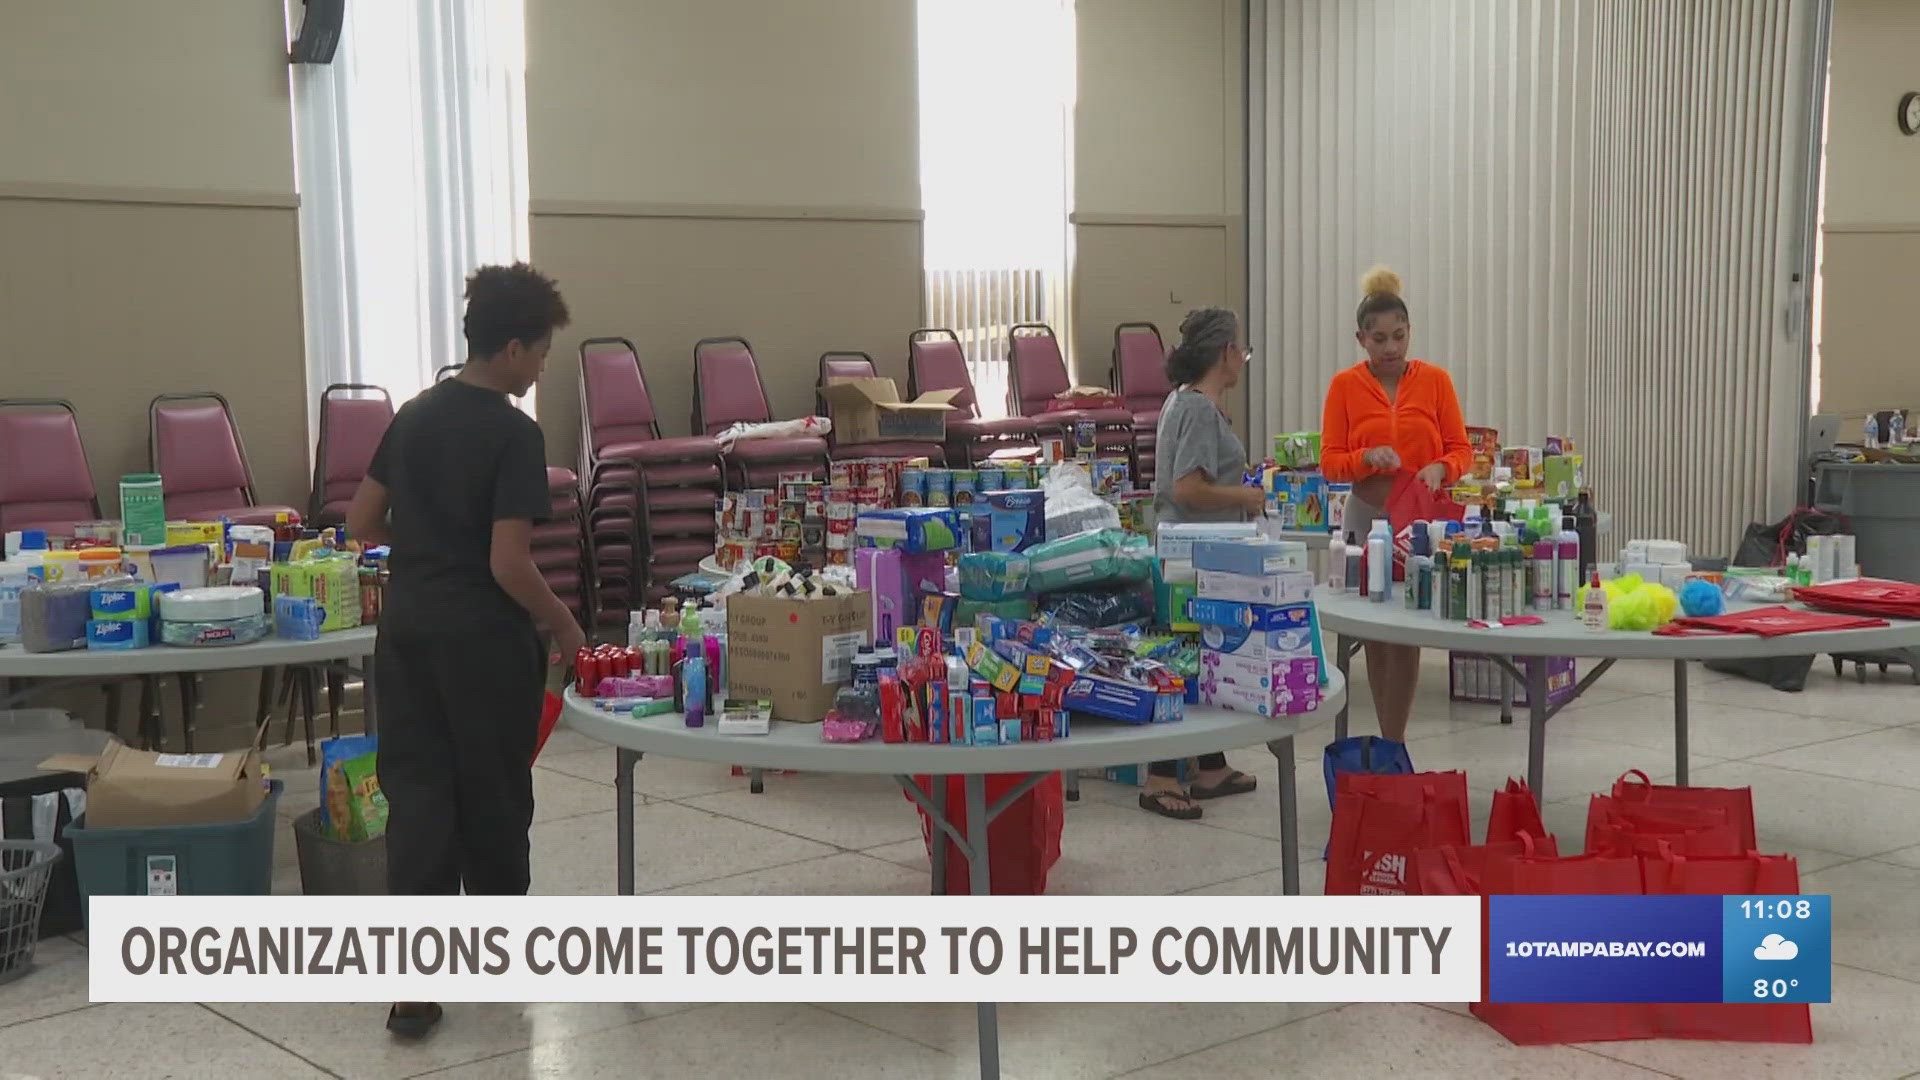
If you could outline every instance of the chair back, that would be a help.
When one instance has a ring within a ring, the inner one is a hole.
[[[0,531],[101,519],[101,509],[72,404],[62,399],[0,399]]]
[[[1158,409],[1172,390],[1165,373],[1166,351],[1157,327],[1149,322],[1119,323],[1114,332],[1113,365],[1114,390],[1123,400],[1127,409],[1137,413]]]
[[[318,520],[322,507],[352,498],[366,472],[395,411],[389,393],[382,387],[369,384],[340,383],[327,386],[321,397],[312,504],[308,516]]]
[[[975,389],[964,351],[955,332],[945,328],[923,328],[913,332],[909,339],[909,399],[926,392],[958,388],[963,392],[953,399],[952,405],[966,417],[975,419],[979,415]]]
[[[1070,384],[1064,358],[1054,332],[1046,324],[1017,324],[1009,332],[1008,353],[1011,402],[1016,415],[1035,416],[1044,412],[1048,403],[1058,394],[1068,389]]]
[[[760,423],[773,419],[750,343],[739,337],[704,338],[694,346],[695,380],[692,430],[695,435],[714,435],[739,422]]]
[[[162,476],[166,513],[171,518],[256,504],[253,483],[241,440],[225,398],[214,392],[158,395],[150,405],[150,453],[153,471]]]
[[[657,416],[633,343],[625,338],[607,337],[584,340],[579,347],[580,366],[579,371],[583,445],[596,454],[603,446],[658,439],[660,434]]]

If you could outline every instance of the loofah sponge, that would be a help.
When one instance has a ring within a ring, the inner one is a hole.
[[[1672,621],[1680,607],[1680,600],[1671,589],[1657,583],[1649,583],[1636,574],[1628,575],[1601,583],[1609,598],[1609,627],[1616,630],[1649,631]],[[1582,586],[1575,596],[1575,610],[1583,609],[1586,593],[1591,586]]]
[[[1719,588],[1707,580],[1694,579],[1686,582],[1679,594],[1680,605],[1687,615],[1693,617],[1708,617],[1722,614],[1725,609],[1725,596]]]

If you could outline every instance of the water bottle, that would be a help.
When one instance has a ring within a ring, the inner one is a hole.
[[[1874,449],[1878,444],[1878,428],[1877,419],[1874,414],[1869,413],[1865,421],[1863,446]]]
[[[1895,410],[1890,414],[1889,425],[1889,444],[1898,449],[1904,445],[1906,430],[1906,423],[1904,410]]]

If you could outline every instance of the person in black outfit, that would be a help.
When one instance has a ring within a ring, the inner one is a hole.
[[[533,810],[531,767],[550,656],[542,635],[552,635],[560,656],[571,656],[585,641],[583,632],[540,575],[530,553],[532,526],[551,512],[542,429],[508,399],[526,394],[544,368],[553,332],[570,318],[554,283],[525,264],[481,267],[467,280],[464,325],[469,357],[459,374],[424,391],[401,407],[386,431],[348,513],[350,534],[369,544],[390,544],[390,580],[375,649],[379,716],[378,778],[388,803],[388,885],[397,895],[524,895],[530,885],[529,831]],[[442,1016],[436,1003],[395,1003],[387,1028],[401,1036],[424,1036]]]

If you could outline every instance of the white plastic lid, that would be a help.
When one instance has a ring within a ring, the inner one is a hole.
[[[264,608],[264,593],[259,588],[251,586],[216,586],[166,592],[159,595],[161,618],[167,621],[215,621],[262,615]]]

